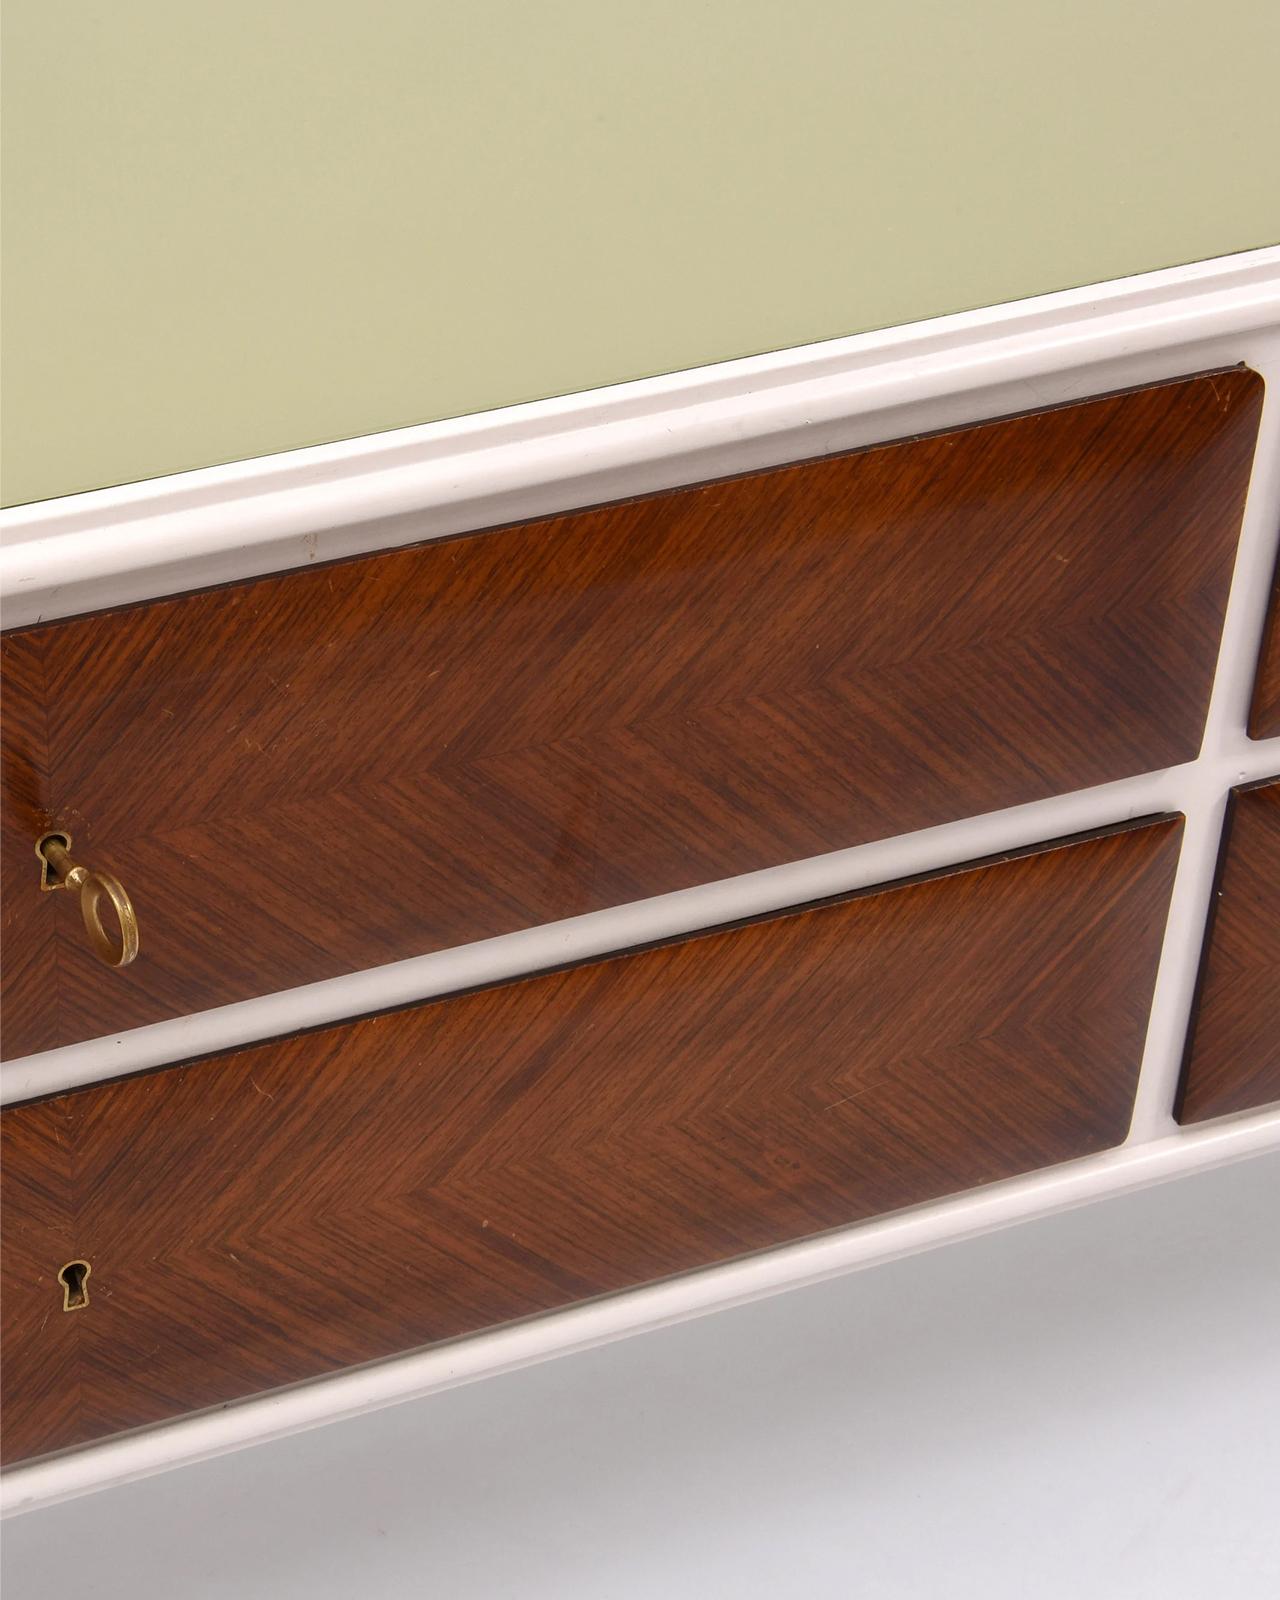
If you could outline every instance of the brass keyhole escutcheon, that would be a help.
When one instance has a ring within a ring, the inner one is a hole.
[[[83,1260],[74,1260],[67,1263],[58,1271],[57,1278],[63,1289],[63,1312],[85,1309],[89,1304],[89,1296],[87,1282],[92,1270],[91,1264]]]
[[[78,895],[83,921],[90,945],[101,961],[112,966],[126,966],[136,958],[139,946],[138,923],[131,900],[121,884],[112,874],[88,869],[74,861],[70,855],[71,837],[62,831],[44,835],[36,844],[36,853],[41,861],[41,891],[70,890]],[[102,905],[105,899],[113,908],[119,936],[112,936],[104,925]]]

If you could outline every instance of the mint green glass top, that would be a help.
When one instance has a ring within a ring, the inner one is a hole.
[[[1280,241],[1279,7],[1270,0],[935,0],[451,0],[216,0],[5,0],[3,499],[15,503],[408,424],[849,333]]]

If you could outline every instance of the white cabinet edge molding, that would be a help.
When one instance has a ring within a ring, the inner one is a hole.
[[[1196,762],[472,943],[0,1063],[0,1103],[11,1103],[659,940],[1157,812],[1185,812],[1188,838],[1173,900],[1172,926],[1204,919],[1212,874],[1192,876],[1189,861],[1206,859],[1231,786],[1280,772],[1280,740],[1249,741],[1245,725],[1280,517],[1280,247],[578,396],[38,504],[4,514],[0,574],[17,617],[30,622],[363,550],[449,533],[551,509],[971,421],[1241,361],[1261,372],[1268,387],[1204,744]],[[1143,1082],[1138,1125],[1167,1126],[1172,1089]],[[1198,935],[1178,979],[1189,1000]],[[1173,982],[1162,967],[1158,1000]]]
[[[1171,1115],[1229,789],[1280,772],[1280,739],[1249,741],[1244,730],[1280,525],[1280,247],[641,383],[20,508],[3,515],[5,620],[10,627],[451,533],[1064,401],[1241,361],[1263,374],[1267,392],[1203,747],[1195,762],[303,987],[9,1062],[0,1067],[4,1099],[29,1098],[757,914],[1154,812],[1179,811],[1187,817],[1129,1138],[1122,1148],[676,1279],[13,1468],[2,1480],[3,1511],[29,1509],[567,1352],[580,1349],[1280,1145],[1280,1107],[1182,1130]]]
[[[1207,907],[1227,792],[1236,785],[1280,773],[1280,739],[1248,742],[1241,731],[1192,763],[957,821],[355,972],[0,1062],[0,1105],[12,1104],[487,985],[762,915],[1141,817],[1180,811],[1188,818],[1170,922],[1183,940]],[[1191,878],[1185,867],[1188,843],[1196,844],[1207,836],[1208,877]],[[1167,1122],[1173,1094],[1160,1089],[1152,1115],[1161,1127]],[[1195,969],[1186,977],[1189,1007]]]
[[[0,1479],[0,1510],[6,1517],[380,1409],[389,1405],[597,1346],[913,1254],[1280,1147],[1280,1108],[1210,1124],[1136,1147],[1128,1146],[827,1234],[757,1255],[244,1401],[12,1469]]]
[[[1060,293],[591,391],[26,505],[0,513],[0,625],[8,628],[513,521],[1070,400],[1216,365],[1258,361],[1259,337],[1280,327],[1280,245]]]

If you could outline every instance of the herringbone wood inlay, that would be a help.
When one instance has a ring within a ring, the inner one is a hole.
[[[1181,829],[1166,820],[946,875],[13,1108],[3,1113],[6,1459],[44,1452],[709,1264],[1112,1145],[1125,1135]],[[90,1307],[63,1313],[55,1274],[69,1258],[91,1261]]]
[[[1181,1088],[1178,1118],[1184,1124],[1280,1101],[1280,782],[1236,790],[1231,799],[1218,882],[1212,908]]]
[[[0,1029],[9,1055],[51,1047],[60,1041],[58,920],[32,902],[56,898],[39,892],[39,864],[32,847],[45,830],[37,820],[47,814],[49,795],[45,697],[42,664],[43,651],[38,634],[12,634],[0,639],[3,667],[0,683],[0,1006]]]
[[[1257,672],[1248,730],[1251,737],[1259,739],[1280,735],[1280,558],[1278,558],[1271,594],[1271,600]]]
[[[1236,370],[489,533],[407,549],[37,629],[3,643],[22,782],[6,796],[6,895],[5,1050],[12,1056],[1169,765],[1197,754],[1262,397],[1257,375]],[[123,878],[139,909],[143,954],[124,972],[96,963],[67,896],[37,894],[31,841],[54,825],[72,832],[78,856]]]

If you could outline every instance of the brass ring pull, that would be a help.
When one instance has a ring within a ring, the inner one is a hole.
[[[117,878],[106,872],[91,871],[73,861],[69,852],[71,837],[65,834],[50,834],[37,843],[36,852],[43,864],[41,886],[43,890],[70,889],[78,892],[83,921],[93,952],[106,964],[118,967],[128,965],[138,955],[139,939],[137,919],[129,896]],[[120,939],[114,939],[103,924],[102,903],[105,896],[115,910]]]

